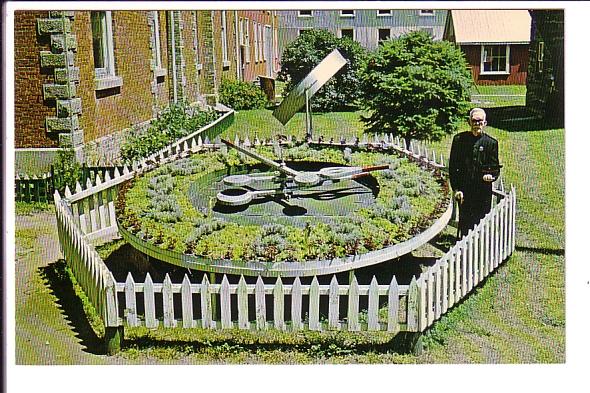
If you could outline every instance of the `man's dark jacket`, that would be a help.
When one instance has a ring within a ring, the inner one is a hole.
[[[500,169],[498,154],[498,143],[496,139],[484,133],[479,136],[474,136],[471,131],[458,133],[453,139],[449,161],[449,173],[451,186],[454,191],[463,191],[464,201],[460,207],[459,226],[463,235],[476,224],[490,211],[492,183],[483,181],[484,174],[491,174],[494,181],[499,177]]]

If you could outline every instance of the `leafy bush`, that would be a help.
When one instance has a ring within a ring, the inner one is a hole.
[[[366,56],[366,50],[358,43],[347,37],[339,38],[327,30],[312,29],[302,34],[285,48],[281,60],[281,70],[278,76],[279,81],[286,81],[285,91],[283,95],[287,94],[324,58],[336,48],[347,61],[346,65],[317,92],[310,101],[312,110],[322,112],[340,110],[355,105],[355,102],[360,96],[358,71]]]
[[[53,171],[54,179],[54,187],[62,193],[68,185],[72,192],[75,188],[76,182],[81,180],[82,176],[82,169],[76,158],[75,153],[73,149],[63,149],[58,152],[57,159],[53,164],[54,172]]]
[[[147,156],[165,147],[176,140],[192,133],[215,120],[219,115],[213,110],[199,110],[195,108],[189,107],[182,103],[180,104],[174,104],[162,111],[157,118],[152,121],[148,129],[144,131],[133,131],[122,145],[120,151],[121,157],[125,163],[130,163]]]
[[[268,103],[267,97],[261,89],[251,82],[246,82],[235,80],[224,79],[219,90],[219,98],[221,103],[230,107],[236,110],[253,109],[264,108]]]
[[[398,39],[386,41],[377,51],[370,55],[360,72],[361,86],[358,90],[363,92],[363,106],[372,113],[367,117],[362,117],[370,132],[387,132],[404,138],[435,141],[441,140],[444,135],[456,131],[459,121],[464,119],[468,110],[469,92],[472,85],[472,79],[463,53],[451,43],[442,41],[436,43],[426,32],[412,32]]]

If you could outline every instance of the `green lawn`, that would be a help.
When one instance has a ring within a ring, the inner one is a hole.
[[[526,85],[475,85],[471,91],[471,101],[473,105],[488,108],[495,107],[518,106],[524,106],[526,97]]]
[[[237,134],[242,140],[247,136],[252,141],[257,137],[261,139],[274,138],[278,135],[290,135],[299,139],[303,139],[305,135],[305,113],[298,113],[284,126],[276,119],[272,115],[272,111],[265,109],[259,109],[255,110],[250,110],[238,111],[235,116],[235,121],[221,136],[233,140]],[[323,135],[328,139],[332,137],[339,140],[340,136],[350,137],[357,136],[362,128],[362,124],[359,117],[360,112],[338,112],[336,113],[314,113],[312,116],[314,135]]]
[[[515,185],[518,201],[516,250],[512,257],[461,303],[451,310],[424,334],[424,352],[419,355],[400,355],[395,351],[384,334],[319,333],[311,332],[292,334],[273,332],[262,333],[233,331],[219,332],[199,330],[166,329],[150,330],[144,328],[126,329],[127,345],[119,355],[108,358],[108,362],[122,364],[163,363],[280,363],[284,364],[319,363],[565,363],[565,281],[564,130],[552,128],[544,122],[528,120],[526,116],[509,108],[496,108],[488,112],[488,133],[499,140],[501,162],[504,166],[502,174],[506,186]],[[222,136],[234,138],[235,134],[264,137],[278,133],[304,136],[303,115],[299,114],[284,128],[265,110],[238,112],[234,125]],[[50,289],[30,278],[38,276],[36,271],[23,270],[19,277],[26,283],[34,283],[36,296],[26,296],[27,302],[17,304],[17,344],[25,345],[28,336],[34,337],[25,326],[35,326],[24,317],[36,310],[36,314],[60,318],[59,313],[46,311],[56,309],[56,298],[45,293]],[[17,269],[38,265],[49,233],[22,226],[17,219]],[[328,136],[363,135],[357,112],[314,115],[316,129]],[[54,358],[47,355],[47,349],[54,348],[52,339],[43,339],[50,343],[42,349],[43,341],[21,348],[27,352],[26,362],[36,363],[39,358],[53,363]],[[103,357],[87,353],[66,361],[84,364],[105,361]],[[431,145],[432,149],[448,157],[452,135]],[[60,337],[69,352],[80,346],[72,337]],[[65,356],[64,350],[55,350],[58,355]],[[44,228],[49,229],[44,219]]]

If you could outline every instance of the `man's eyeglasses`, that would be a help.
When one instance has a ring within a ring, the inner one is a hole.
[[[486,122],[486,120],[482,119],[471,119],[471,123],[477,125],[485,124]]]

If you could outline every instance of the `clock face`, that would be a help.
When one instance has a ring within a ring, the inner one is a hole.
[[[227,171],[217,171],[192,183],[188,189],[189,198],[194,207],[202,211],[211,211],[215,217],[244,225],[260,225],[275,223],[300,227],[317,222],[321,222],[332,225],[362,208],[368,208],[375,204],[375,199],[379,193],[379,183],[375,177],[368,175],[356,179],[328,180],[318,185],[307,186],[296,183],[293,179],[282,176],[263,176],[269,169],[262,165],[250,165],[232,174],[230,185],[223,181],[229,177]],[[310,162],[286,161],[287,167],[300,172],[317,172],[325,168],[343,165],[326,162]],[[250,175],[257,176],[260,180],[245,184]],[[221,202],[220,199],[230,201],[240,201],[235,205]]]

